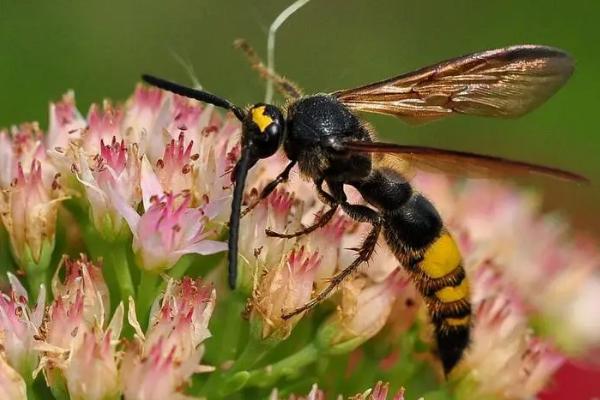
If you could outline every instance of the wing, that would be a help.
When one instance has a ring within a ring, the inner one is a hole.
[[[531,111],[552,96],[566,81],[572,73],[574,68],[572,58],[563,51],[551,47],[532,45],[521,45],[476,53],[453,59],[409,73],[357,88],[339,91],[331,93],[352,110],[388,114],[415,123],[429,121],[457,113],[483,116],[504,117],[516,117]]]
[[[366,142],[348,142],[344,144],[344,149],[352,152],[379,153],[381,160],[385,159],[386,164],[393,160],[406,169],[407,165],[422,170],[432,172],[442,172],[446,174],[485,178],[495,178],[509,176],[541,175],[566,180],[584,183],[590,182],[584,176],[556,168],[492,156],[420,146],[401,145],[377,142],[372,143]]]

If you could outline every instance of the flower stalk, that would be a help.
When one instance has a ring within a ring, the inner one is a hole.
[[[264,387],[269,387],[273,385],[281,379],[290,378],[298,375],[301,370],[305,367],[316,362],[322,353],[317,345],[313,343],[309,344],[297,352],[277,362],[266,367],[250,371],[247,383],[248,386]]]
[[[138,318],[141,322],[142,328],[146,328],[148,325],[148,321],[150,313],[150,309],[156,297],[157,287],[160,276],[153,272],[142,270],[140,274],[140,282],[138,286],[136,300]]]
[[[111,250],[108,254],[110,259],[110,263],[118,284],[121,299],[127,299],[134,295],[134,287],[131,275],[130,267],[128,259],[128,253],[124,243],[116,243],[110,246],[107,243],[104,248],[106,249],[110,248]]]

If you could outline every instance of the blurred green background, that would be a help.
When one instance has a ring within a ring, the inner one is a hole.
[[[545,191],[545,207],[565,214],[582,230],[600,233],[599,203],[600,199],[600,137],[597,126],[600,112],[600,57],[598,21],[600,17],[600,2],[592,0],[554,1],[486,1],[313,0],[283,26],[277,38],[277,69],[300,84],[307,92],[332,91],[381,79],[465,53],[513,44],[534,43],[557,46],[570,52],[577,61],[576,73],[566,87],[541,108],[518,120],[495,120],[471,117],[452,118],[418,127],[411,127],[391,118],[369,117],[382,137],[408,143],[431,145],[494,154],[571,169],[589,176],[593,182],[590,187],[543,180],[529,180],[523,184],[538,186]],[[188,75],[174,57],[175,53],[192,63],[203,86],[242,105],[263,99],[264,85],[230,44],[236,37],[248,38],[263,56],[266,48],[266,32],[271,22],[291,1],[186,1],[182,0],[134,2],[13,1],[0,0],[0,126],[37,119],[46,127],[48,102],[71,88],[75,90],[79,109],[85,114],[90,104],[108,98],[123,100],[129,96],[143,71],[189,83]]]

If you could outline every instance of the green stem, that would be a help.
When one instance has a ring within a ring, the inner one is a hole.
[[[320,354],[318,347],[313,343],[311,343],[299,351],[271,365],[256,370],[250,371],[250,376],[247,381],[246,386],[267,387],[271,386],[282,377],[288,377],[296,375],[300,372],[300,369],[317,361]]]
[[[0,272],[1,270],[4,276],[6,271],[14,271],[15,262],[10,251],[10,244],[7,231],[1,223],[0,225]]]
[[[30,400],[38,400],[38,398],[39,398],[37,393],[34,389],[32,385],[27,385],[26,392],[27,390],[27,399]]]
[[[246,370],[257,364],[279,341],[269,339],[265,340],[251,333],[248,337],[246,346],[240,355],[229,369],[220,373],[214,373],[202,388],[201,392],[207,399],[220,398],[243,388],[246,382],[244,375],[249,375]],[[221,346],[222,352],[226,352],[228,360],[234,358],[237,352],[237,342],[239,341],[240,325],[241,320],[239,311],[230,315],[237,320],[232,319],[223,332],[227,334],[226,343],[231,343],[234,348],[230,350],[228,346]],[[238,294],[229,299],[230,304],[226,304],[226,310],[236,310],[239,303],[239,299],[244,298]],[[221,361],[224,359],[220,357]]]
[[[111,250],[107,252],[110,257],[113,270],[116,277],[120,292],[122,301],[127,305],[128,298],[134,295],[134,289],[129,266],[127,250],[124,244],[122,245],[118,244]],[[107,251],[110,247],[106,246]]]
[[[24,268],[26,274],[26,278],[30,287],[31,298],[36,300],[39,293],[40,287],[42,284],[47,285],[47,274],[54,249],[54,239],[43,241],[41,252],[40,251],[39,260],[35,261],[29,248],[26,248],[23,258]]]
[[[140,277],[140,282],[138,287],[136,303],[138,319],[144,330],[147,327],[149,320],[150,309],[156,297],[157,285],[159,279],[159,275],[142,269]]]
[[[33,264],[29,264],[26,268],[26,278],[29,285],[30,298],[32,301],[36,301],[39,293],[40,287],[42,284],[46,285],[46,270],[37,266],[39,265]]]
[[[175,279],[180,279],[186,272],[189,268],[192,262],[193,258],[191,255],[187,255],[183,257],[182,257],[169,272],[169,276],[170,276]]]
[[[169,271],[168,275],[175,280],[181,279],[187,271],[191,265],[193,259],[192,255],[186,255],[179,259],[179,260]],[[167,280],[163,280],[159,285],[159,289],[161,292],[164,291],[168,282]]]
[[[236,360],[228,372],[228,374],[233,374],[233,373],[249,369],[258,363],[266,354],[270,350],[278,343],[270,339],[263,340],[255,338],[253,335],[250,335],[246,346],[244,350]]]

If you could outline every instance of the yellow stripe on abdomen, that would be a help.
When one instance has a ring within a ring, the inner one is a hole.
[[[434,326],[438,353],[443,365],[445,373],[448,374],[461,359],[464,351],[468,344],[471,321],[471,308],[469,292],[469,282],[462,264],[462,258],[456,242],[446,230],[442,229],[441,234],[406,263],[417,288],[423,296],[432,322]]]
[[[423,260],[418,267],[430,278],[435,279],[443,277],[454,271],[461,264],[461,255],[454,240],[448,232],[443,232],[436,241],[431,244],[425,253]]]
[[[462,318],[454,318],[448,317],[450,318],[445,318],[444,322],[448,325],[452,327],[454,327],[469,326],[470,322],[470,315],[468,315]]]
[[[441,289],[435,292],[435,297],[443,303],[451,303],[463,299],[469,295],[469,285],[467,280],[463,279],[459,285],[455,286],[448,286]]]

